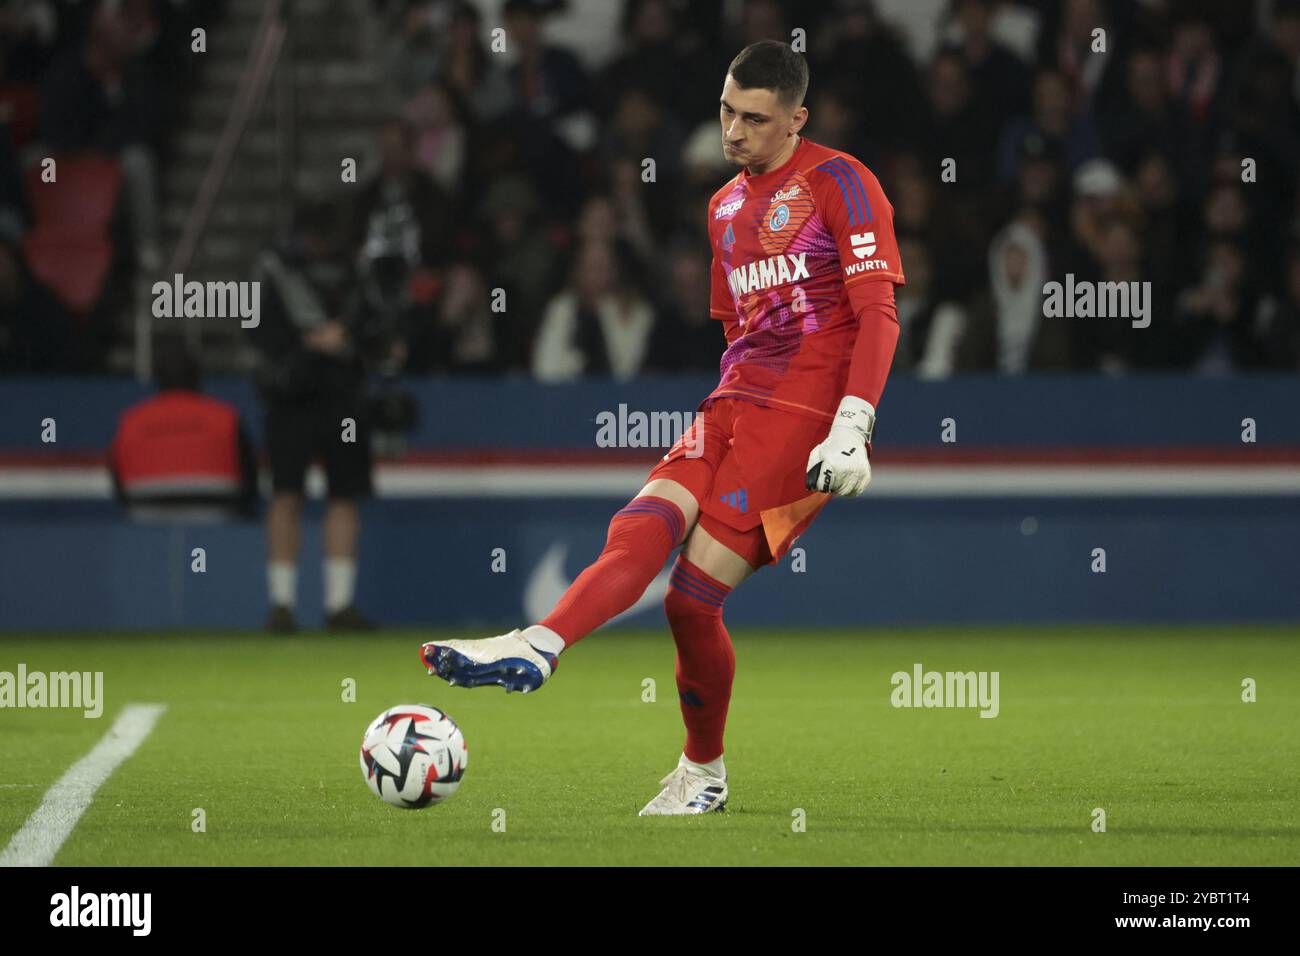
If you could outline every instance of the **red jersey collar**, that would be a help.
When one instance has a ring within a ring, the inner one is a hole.
[[[791,165],[798,159],[810,142],[806,137],[800,136],[800,141],[787,161],[779,167],[760,174],[755,175],[750,173],[747,166],[742,167],[741,173],[742,183],[748,183],[752,188],[761,189],[771,182],[789,173]]]

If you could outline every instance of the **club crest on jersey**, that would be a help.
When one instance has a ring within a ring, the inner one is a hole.
[[[783,203],[773,210],[769,223],[769,228],[773,231],[781,231],[789,221],[790,217],[789,206]]]
[[[733,225],[729,224],[721,240],[721,245],[724,251],[730,252],[736,243]]]
[[[807,252],[795,255],[784,254],[750,262],[735,268],[727,275],[727,281],[734,297],[794,281],[811,278],[806,263]]]

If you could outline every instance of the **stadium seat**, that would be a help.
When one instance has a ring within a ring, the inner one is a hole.
[[[0,84],[0,117],[9,124],[11,135],[15,149],[21,150],[35,138],[40,114],[41,100],[39,88],[31,85],[12,83]]]
[[[34,166],[28,171],[26,186],[35,224],[25,237],[25,253],[33,273],[46,284],[74,315],[88,314],[99,301],[112,260],[114,251],[109,227],[122,185],[122,173],[117,159],[102,155],[57,156],[57,186],[42,181],[42,166]]]

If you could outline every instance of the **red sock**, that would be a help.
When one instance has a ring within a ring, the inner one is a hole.
[[[605,546],[596,561],[584,570],[567,590],[549,616],[539,623],[559,634],[569,646],[632,605],[642,595],[680,539],[684,529],[684,515],[677,505],[664,498],[645,496],[635,498],[611,519]]]
[[[674,567],[665,606],[677,650],[676,678],[682,715],[687,731],[684,752],[688,759],[698,763],[708,763],[723,754],[723,736],[735,670],[734,649],[722,619],[722,605],[731,589],[710,576],[680,555]]]

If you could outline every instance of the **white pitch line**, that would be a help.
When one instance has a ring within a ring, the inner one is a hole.
[[[0,854],[0,866],[49,866],[85,811],[90,805],[97,790],[149,735],[166,707],[160,704],[130,704],[125,707],[108,732],[87,755],[72,766],[46,793],[41,803]]]

